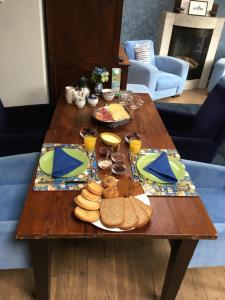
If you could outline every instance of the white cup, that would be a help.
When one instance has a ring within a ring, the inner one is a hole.
[[[68,104],[72,104],[73,103],[75,99],[74,94],[74,90],[75,90],[73,86],[66,86],[65,89],[65,97]]]

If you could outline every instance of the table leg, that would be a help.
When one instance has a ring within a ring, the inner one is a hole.
[[[170,240],[171,247],[171,251],[169,261],[165,278],[162,292],[160,300],[174,300],[178,292],[188,266],[198,242],[198,240]]]
[[[36,299],[39,300],[50,300],[51,280],[51,241],[46,239],[46,240],[42,239],[32,240],[31,243],[31,247],[32,259],[34,274],[35,281],[36,295]]]

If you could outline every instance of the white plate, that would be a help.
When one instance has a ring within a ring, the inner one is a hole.
[[[100,220],[97,221],[92,223],[94,225],[99,228],[109,231],[116,232],[120,232],[129,231],[127,230],[123,230],[119,228],[110,228],[106,227],[102,224]],[[141,201],[146,204],[150,206],[150,201],[147,195],[146,194],[142,194],[134,197],[138,199]],[[132,230],[135,228],[132,228],[128,230]]]

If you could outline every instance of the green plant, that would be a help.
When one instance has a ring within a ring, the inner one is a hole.
[[[103,83],[108,81],[109,79],[109,72],[105,69],[107,68],[101,67],[95,67],[93,71],[92,72],[91,76],[91,80],[93,83],[97,83],[101,82]]]

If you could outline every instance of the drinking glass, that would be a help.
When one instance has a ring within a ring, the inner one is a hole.
[[[128,97],[132,92],[128,90],[120,90],[120,96],[119,101],[121,105],[126,106],[128,101]]]
[[[87,152],[94,152],[96,144],[97,138],[96,136],[90,135],[85,135],[84,138],[84,142],[85,148]]]
[[[140,152],[142,145],[142,143],[140,139],[136,138],[132,138],[129,143],[130,145],[130,151],[132,155],[136,155]]]

